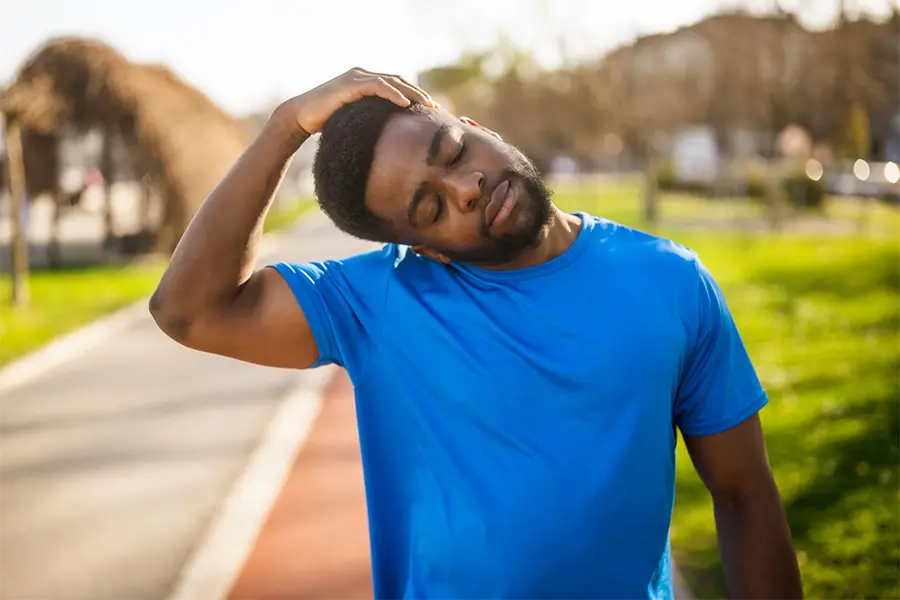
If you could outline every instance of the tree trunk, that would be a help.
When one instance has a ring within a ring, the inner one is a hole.
[[[658,222],[659,214],[658,163],[655,153],[651,152],[645,167],[645,179],[643,192],[644,208],[644,222],[649,225],[654,225]]]
[[[25,177],[20,130],[17,124],[8,124],[6,135],[6,143],[10,181],[11,203],[12,242],[11,246],[12,264],[12,301],[15,306],[26,306],[29,301],[29,296],[27,231],[24,216],[27,209],[25,196],[26,192]]]
[[[113,211],[112,185],[114,176],[113,145],[113,136],[115,131],[112,126],[107,125],[104,129],[103,134],[101,161],[100,169],[104,182],[104,201],[103,208],[104,230],[104,240],[103,244],[104,248],[109,249],[113,248],[115,237]]]

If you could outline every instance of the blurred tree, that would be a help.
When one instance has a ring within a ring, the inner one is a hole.
[[[493,50],[466,54],[453,63],[424,72],[419,79],[430,90],[450,98],[457,113],[464,114],[493,127],[542,165],[557,153],[567,153],[589,168],[602,159],[605,136],[615,135],[621,142],[620,156],[646,157],[654,141],[687,125],[712,125],[725,152],[732,146],[737,129],[769,142],[759,149],[772,154],[777,133],[793,123],[810,131],[816,141],[838,146],[846,136],[847,120],[855,105],[863,108],[873,133],[886,132],[900,105],[900,18],[896,8],[887,23],[862,19],[840,22],[830,30],[810,31],[792,14],[777,6],[774,14],[760,16],[733,10],[718,14],[673,32],[640,37],[598,58],[575,64],[567,60],[557,69],[540,68],[531,55],[502,38]]]
[[[871,142],[869,118],[865,106],[858,102],[852,106],[849,117],[844,142],[841,146],[841,154],[843,158],[853,160],[858,158],[869,159],[871,148]]]
[[[419,82],[433,93],[449,98],[456,112],[473,118],[498,131],[510,142],[519,147],[542,168],[558,153],[574,154],[582,162],[591,162],[601,141],[604,118],[594,70],[578,67],[547,70],[540,67],[529,54],[517,48],[506,40],[501,40],[495,48],[480,54],[467,54],[454,64],[440,66],[419,74]]]

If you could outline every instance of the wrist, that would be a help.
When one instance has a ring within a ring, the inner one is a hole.
[[[312,135],[300,125],[294,116],[283,111],[278,108],[272,114],[266,123],[265,128],[298,148],[305,141]]]

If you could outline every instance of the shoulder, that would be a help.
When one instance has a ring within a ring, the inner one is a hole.
[[[286,261],[274,263],[272,266],[288,279],[300,277],[315,280],[334,277],[364,280],[376,278],[390,273],[397,260],[399,249],[395,244],[388,244],[378,248],[341,257],[305,262],[298,262]]]
[[[589,215],[582,215],[587,221],[586,230],[590,232],[593,244],[602,248],[611,257],[611,263],[638,277],[645,276],[670,284],[674,282],[692,285],[697,283],[699,274],[703,268],[700,258],[696,252],[679,242],[600,217]]]
[[[357,254],[341,259],[333,259],[327,262],[341,265],[342,267],[356,269],[361,271],[373,269],[378,272],[394,273],[427,264],[431,262],[418,255],[407,245],[389,243],[368,252]]]
[[[302,262],[280,262],[273,265],[296,291],[298,287],[306,288],[311,286],[320,289],[332,289],[345,296],[354,296],[362,300],[368,298],[373,301],[386,296],[399,282],[414,283],[434,276],[433,271],[439,263],[419,256],[408,246],[388,243],[365,252],[320,261]]]

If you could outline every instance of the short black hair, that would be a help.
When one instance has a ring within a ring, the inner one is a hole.
[[[422,114],[426,109],[417,103],[405,108],[379,97],[368,96],[340,107],[324,124],[313,163],[314,188],[319,206],[339,229],[355,237],[371,241],[384,242],[394,241],[388,222],[373,213],[365,204],[365,193],[376,145],[387,122],[391,116],[403,113]]]

